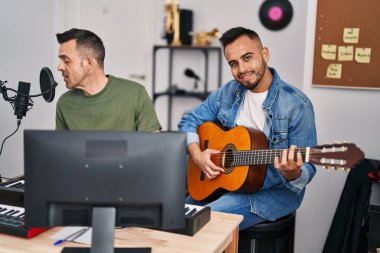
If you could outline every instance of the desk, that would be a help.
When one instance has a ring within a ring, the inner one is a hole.
[[[239,225],[243,218],[239,215],[216,212],[211,212],[211,220],[194,236],[189,236],[141,228],[128,228],[115,230],[115,247],[152,247],[152,253],[192,253],[196,252],[209,253],[219,253],[224,251],[227,253],[237,253]],[[61,229],[60,227],[55,227],[31,239],[26,239],[4,234],[0,234],[0,252],[15,253],[25,253],[23,252],[38,253],[42,252],[47,253],[60,252],[64,246],[79,247],[86,245],[65,242],[62,246],[52,246],[55,240],[50,237]]]

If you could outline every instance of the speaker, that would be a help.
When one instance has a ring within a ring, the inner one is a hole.
[[[180,9],[180,40],[183,46],[184,45],[191,45],[192,43],[192,37],[189,33],[193,30],[193,12],[192,10],[184,9]],[[172,43],[174,34],[172,33],[166,33],[165,36],[166,40],[169,45]]]
[[[189,33],[193,30],[193,11],[185,9],[181,9],[180,12],[180,39],[183,45],[191,45],[192,43],[192,37]]]
[[[293,10],[292,6],[288,0],[267,0],[263,2],[260,8],[259,15],[261,23],[268,29],[273,30],[280,30],[286,27],[290,23],[293,14]]]

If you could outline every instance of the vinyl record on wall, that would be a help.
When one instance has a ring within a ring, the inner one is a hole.
[[[259,12],[260,20],[265,27],[271,30],[280,30],[286,27],[290,22],[292,18],[293,14],[293,10],[292,6],[288,0],[265,0],[261,6]]]

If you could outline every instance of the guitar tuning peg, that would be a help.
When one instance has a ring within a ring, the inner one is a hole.
[[[339,141],[334,141],[334,144],[341,144],[341,142]]]
[[[347,167],[343,168],[345,169],[345,172],[350,172],[351,168]]]
[[[332,166],[328,166],[328,168],[331,172],[331,170],[336,170],[336,167]]]
[[[327,167],[325,166],[321,166],[323,169],[327,169]]]
[[[327,145],[331,145],[331,143],[326,141],[324,144]]]

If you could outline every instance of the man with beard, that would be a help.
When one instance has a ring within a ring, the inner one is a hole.
[[[223,173],[224,169],[215,165],[211,159],[212,155],[219,154],[220,150],[207,149],[201,151],[197,129],[203,122],[215,122],[228,129],[239,126],[261,130],[266,136],[269,149],[284,149],[280,157],[275,157],[272,164],[268,165],[264,181],[259,190],[253,193],[227,192],[217,199],[212,201],[196,201],[189,196],[185,201],[190,204],[211,206],[211,210],[244,215],[244,219],[240,226],[241,230],[266,220],[272,221],[294,212],[300,205],[304,195],[306,186],[311,180],[315,174],[316,170],[313,164],[303,162],[301,154],[297,147],[312,147],[316,145],[316,132],[313,106],[307,96],[297,89],[281,80],[275,69],[268,67],[269,55],[269,49],[263,46],[259,37],[256,32],[242,27],[236,27],[225,32],[219,40],[224,50],[224,55],[230,67],[234,79],[210,94],[205,101],[183,117],[178,125],[181,132],[187,132],[189,154],[194,162],[201,170],[205,176],[205,180],[213,180]]]
[[[59,56],[60,60],[57,69],[62,72],[66,86],[69,90],[60,97],[57,103],[56,112],[56,130],[99,130],[144,131],[153,132],[161,129],[158,119],[151,100],[146,92],[145,87],[135,82],[105,74],[104,69],[105,48],[101,39],[91,31],[74,28],[61,34],[55,34],[60,45],[59,50]]]

